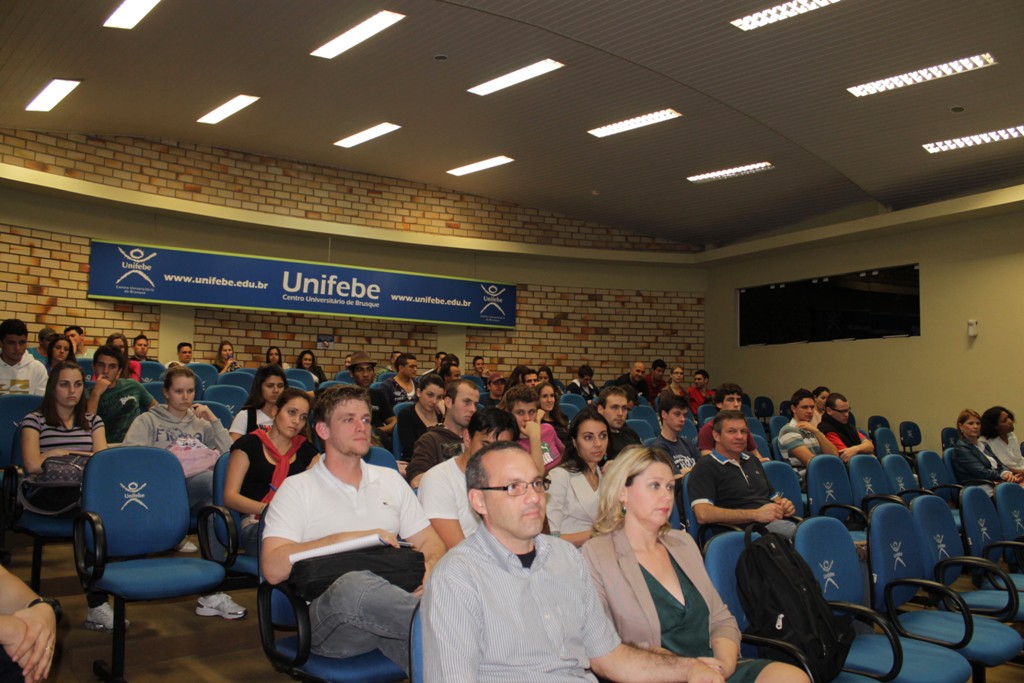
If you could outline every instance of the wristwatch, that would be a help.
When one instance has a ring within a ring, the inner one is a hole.
[[[52,608],[55,614],[56,622],[60,624],[63,614],[61,604],[57,599],[53,598],[38,597],[30,602],[26,607],[30,608],[38,604],[47,604]]]

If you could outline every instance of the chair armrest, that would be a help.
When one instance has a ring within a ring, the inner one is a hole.
[[[990,550],[1004,548],[1009,549],[1014,551],[1016,560],[1019,566],[1024,566],[1024,542],[1018,541],[996,541],[986,545],[982,551],[982,555],[987,558],[991,555]]]
[[[919,495],[937,495],[934,491],[922,488],[906,488],[896,494],[901,497],[907,494],[913,493]]]
[[[861,518],[865,525],[869,524],[867,515],[863,509],[853,505],[842,503],[832,503],[823,505],[819,509],[818,516],[822,516],[825,511],[833,508],[846,510]]]
[[[1000,586],[995,577],[1002,581],[1003,588],[998,590],[1004,590],[1007,594],[1008,600],[1006,606],[1002,608],[973,608],[971,612],[993,617],[1001,621],[1011,621],[1015,619],[1020,606],[1018,591],[1013,581],[1005,571],[994,563],[984,559],[975,557],[958,556],[941,560],[936,563],[934,568],[936,581],[943,583],[942,577],[946,568],[967,566],[981,569],[988,575],[993,586]]]
[[[839,601],[829,601],[828,605],[834,610],[842,611],[851,615],[857,619],[868,623],[881,629],[889,642],[893,657],[893,665],[889,671],[881,676],[851,668],[844,667],[844,670],[874,678],[880,681],[889,681],[896,677],[901,671],[903,664],[903,652],[898,633],[890,621],[874,610],[859,604]]]
[[[218,562],[226,568],[230,567],[236,559],[238,548],[238,533],[232,513],[225,506],[209,505],[202,508],[197,515],[197,523],[201,554],[204,559]],[[214,557],[212,551],[210,534],[212,524],[208,521],[214,514],[221,517],[226,527],[228,544],[225,550],[225,556],[223,560],[219,560]]]
[[[970,479],[959,482],[963,487],[976,486],[987,486],[994,487],[1004,482],[999,480],[973,479]]]
[[[296,596],[287,583],[273,585],[264,581],[260,583],[257,596],[257,609],[261,644],[266,655],[274,665],[290,671],[292,668],[302,666],[308,659],[311,649],[311,629],[307,602]],[[272,614],[273,594],[276,589],[286,596],[294,618],[294,625],[274,623]],[[275,631],[295,631],[297,638],[295,657],[290,657],[276,648]]]
[[[964,486],[959,484],[938,484],[929,489],[934,492],[944,489],[950,489],[957,493],[953,501],[959,509],[959,493],[963,490]]]
[[[868,494],[863,497],[861,501],[860,507],[865,510],[869,509],[868,503],[877,501],[880,502],[890,502],[899,504],[907,508],[907,503],[903,499],[896,495],[892,494]]]
[[[743,529],[735,525],[727,524],[714,523],[712,524],[699,525],[698,530],[698,545],[703,548],[710,539],[713,536],[726,531],[743,531]]]
[[[797,647],[785,641],[766,637],[748,634],[745,633],[740,636],[743,642],[763,648],[773,649],[783,653],[794,660],[804,671],[812,683],[825,683],[817,680],[811,670],[805,654]]]
[[[973,619],[968,607],[959,594],[938,582],[915,578],[893,579],[885,586],[884,597],[889,619],[901,636],[907,637],[954,649],[959,649],[967,645],[973,637]],[[951,602],[956,608],[950,611],[959,612],[964,621],[964,634],[960,640],[955,642],[942,641],[911,633],[904,628],[898,619],[897,607],[892,603],[892,590],[899,585],[914,586],[947,601],[947,606]]]
[[[73,545],[76,570],[84,592],[89,592],[102,577],[105,571],[106,559],[106,541],[105,528],[101,517],[93,512],[83,511],[75,518],[73,526]],[[87,533],[92,535],[92,550],[87,545]]]

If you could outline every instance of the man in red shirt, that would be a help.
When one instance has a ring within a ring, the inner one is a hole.
[[[709,381],[709,373],[704,368],[696,371],[694,378],[694,385],[687,391],[687,399],[692,416],[696,420],[699,407],[706,403],[711,403],[714,398],[714,392],[708,387]]]

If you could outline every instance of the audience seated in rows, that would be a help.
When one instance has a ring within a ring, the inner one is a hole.
[[[715,393],[714,403],[718,411],[728,410],[733,411],[741,411],[743,390],[738,384],[727,383],[720,386]],[[713,434],[712,423],[709,419],[698,431],[698,448],[703,456],[710,454],[715,447],[715,440]],[[767,454],[760,453],[752,436],[748,430],[747,441],[744,451],[763,461],[768,460]]]
[[[476,384],[470,380],[459,380],[448,385],[445,391],[443,424],[432,427],[416,441],[406,474],[409,483],[414,489],[418,486],[421,477],[432,467],[461,454],[465,447],[464,436],[470,421],[477,410],[479,390]]]

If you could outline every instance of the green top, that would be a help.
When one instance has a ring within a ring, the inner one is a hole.
[[[109,444],[118,444],[122,442],[131,424],[136,417],[147,409],[154,400],[147,390],[138,382],[134,380],[121,378],[100,396],[97,409],[97,413],[103,420],[106,430],[106,438]]]

